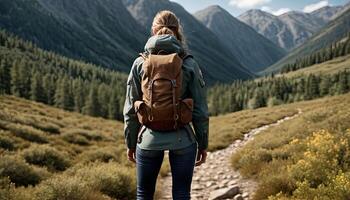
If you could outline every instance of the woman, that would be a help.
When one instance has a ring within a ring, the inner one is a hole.
[[[184,37],[182,32],[182,28],[176,15],[169,11],[161,11],[155,17],[152,26],[152,36],[145,45],[145,51],[143,55],[135,60],[128,78],[127,85],[127,94],[124,109],[125,131],[124,129],[126,143],[128,148],[127,155],[129,160],[136,163],[137,177],[137,199],[153,199],[157,177],[164,157],[164,150],[169,150],[169,157],[173,182],[172,191],[173,199],[190,199],[191,184],[192,180],[194,165],[198,166],[205,162],[207,153],[206,152],[208,145],[208,126],[209,122],[206,98],[205,84],[199,67],[193,58],[187,54],[184,48]],[[134,102],[142,100],[142,93],[141,84],[144,71],[142,68],[146,55],[156,55],[165,52],[168,54],[176,53],[183,58],[182,71],[182,76],[181,99],[192,98],[193,102],[192,124],[194,129],[188,124],[180,128],[176,131],[165,132],[153,130],[142,125],[138,120],[135,110]]]

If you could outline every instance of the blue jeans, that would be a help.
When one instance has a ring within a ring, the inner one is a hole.
[[[171,168],[172,178],[172,194],[174,200],[190,200],[190,195],[193,172],[196,158],[197,150],[197,143],[194,143],[190,146],[182,149],[174,150],[169,150],[169,159]],[[164,154],[164,150],[144,150],[137,147],[136,150],[136,159],[137,181],[137,200],[153,200],[155,189],[157,177],[163,160]]]

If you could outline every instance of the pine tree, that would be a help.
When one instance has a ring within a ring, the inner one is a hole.
[[[31,82],[30,99],[36,101],[41,102],[45,102],[46,97],[45,94],[43,86],[43,84],[41,76],[38,72],[35,72]]]
[[[74,111],[78,112],[82,112],[82,108],[84,107],[85,94],[84,83],[81,79],[76,79],[78,80],[74,80],[73,84],[74,98]]]
[[[0,63],[0,94],[10,94],[11,88],[11,71],[8,65],[5,60],[6,59],[2,59]]]
[[[19,64],[20,66],[19,61],[15,61],[13,64],[13,66],[11,68],[11,93],[16,96],[21,97],[22,95],[21,90],[22,92],[22,86],[20,78],[21,78],[20,75]]]
[[[70,92],[70,81],[67,76],[63,76],[65,77],[58,80],[55,95],[55,106],[60,108],[68,110],[72,110],[73,104],[73,100],[72,96]]]
[[[331,85],[331,81],[329,77],[330,76],[325,76],[321,79],[320,86],[320,95],[323,96],[324,96],[329,94],[329,90]]]
[[[109,101],[108,106],[108,118],[111,119],[121,119],[121,114],[119,110],[120,109],[119,106],[120,103],[118,97],[118,93],[114,90],[112,90]]]
[[[341,72],[339,75],[339,82],[337,88],[337,93],[339,94],[343,94],[347,92],[348,90],[347,76],[346,72]]]
[[[99,103],[98,103],[100,107],[99,112],[100,112],[100,116],[107,118],[108,116],[108,103],[110,99],[109,94],[109,92],[107,86],[104,84],[100,84],[98,88],[98,99]]]
[[[56,86],[56,81],[55,81],[53,76],[49,74],[46,74],[43,78],[43,89],[45,94],[46,100],[45,98],[45,103],[47,103],[49,105],[54,105],[55,99],[55,93],[56,89],[55,84]],[[58,82],[57,84],[59,84]]]
[[[89,94],[87,97],[87,99],[85,105],[83,109],[83,113],[88,115],[95,116],[99,116],[100,114],[100,107],[98,97],[98,92],[96,87],[96,83],[92,83],[90,87]]]

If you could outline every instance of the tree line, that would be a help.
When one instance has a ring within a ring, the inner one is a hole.
[[[26,42],[4,31],[0,31],[0,93],[14,95],[20,97],[55,106],[66,110],[79,112],[88,115],[120,120],[123,118],[122,112],[125,94],[125,88],[127,76],[125,74],[102,68],[95,65],[74,60],[55,54],[55,53],[42,50],[30,42]]]
[[[234,82],[230,85],[226,84],[221,84],[211,87],[208,91],[208,97],[209,111],[211,115],[215,115],[233,112],[248,109],[252,109],[289,103],[306,100],[310,100],[326,96],[338,95],[346,93],[350,91],[350,71],[345,70],[334,74],[318,75],[311,74],[306,76],[290,78],[273,76],[257,80],[239,81],[240,80]]]
[[[99,67],[95,65],[74,60],[40,49],[30,42],[26,42],[4,31],[0,31],[0,94],[9,94],[43,103],[67,110],[79,112],[84,114],[112,119],[123,120],[122,112],[125,96],[126,81],[127,75]],[[276,105],[305,100],[309,100],[329,95],[343,94],[350,90],[350,71],[344,71],[330,75],[311,75],[291,78],[271,76],[255,80],[249,80],[245,81],[237,80],[230,84],[218,84],[208,89],[209,114],[214,115],[238,111],[245,109]]]
[[[282,69],[281,68],[281,73],[287,73],[291,71],[295,71],[299,69],[305,68],[313,65],[322,63],[333,59],[339,57],[344,56],[350,54],[350,33],[348,33],[347,37],[340,41],[332,43],[330,46],[322,49],[309,55],[310,56],[305,56],[304,58],[298,59],[293,63],[284,65]]]

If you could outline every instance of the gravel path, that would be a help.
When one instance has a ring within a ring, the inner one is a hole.
[[[225,198],[217,198],[220,199],[233,199],[240,200],[238,199],[250,200],[257,187],[257,183],[252,180],[246,179],[241,176],[239,172],[232,169],[230,161],[231,155],[249,142],[254,139],[254,136],[271,127],[279,125],[284,122],[292,119],[301,114],[300,108],[298,113],[292,116],[281,119],[274,123],[257,128],[244,135],[244,139],[236,141],[224,149],[208,153],[207,162],[198,167],[195,167],[192,184],[191,199],[196,200],[202,200],[213,199],[210,195],[221,189],[227,189],[239,186],[239,194],[233,196],[235,197]],[[159,182],[162,194],[160,200],[172,200],[171,189],[171,172],[166,177],[162,178]]]

